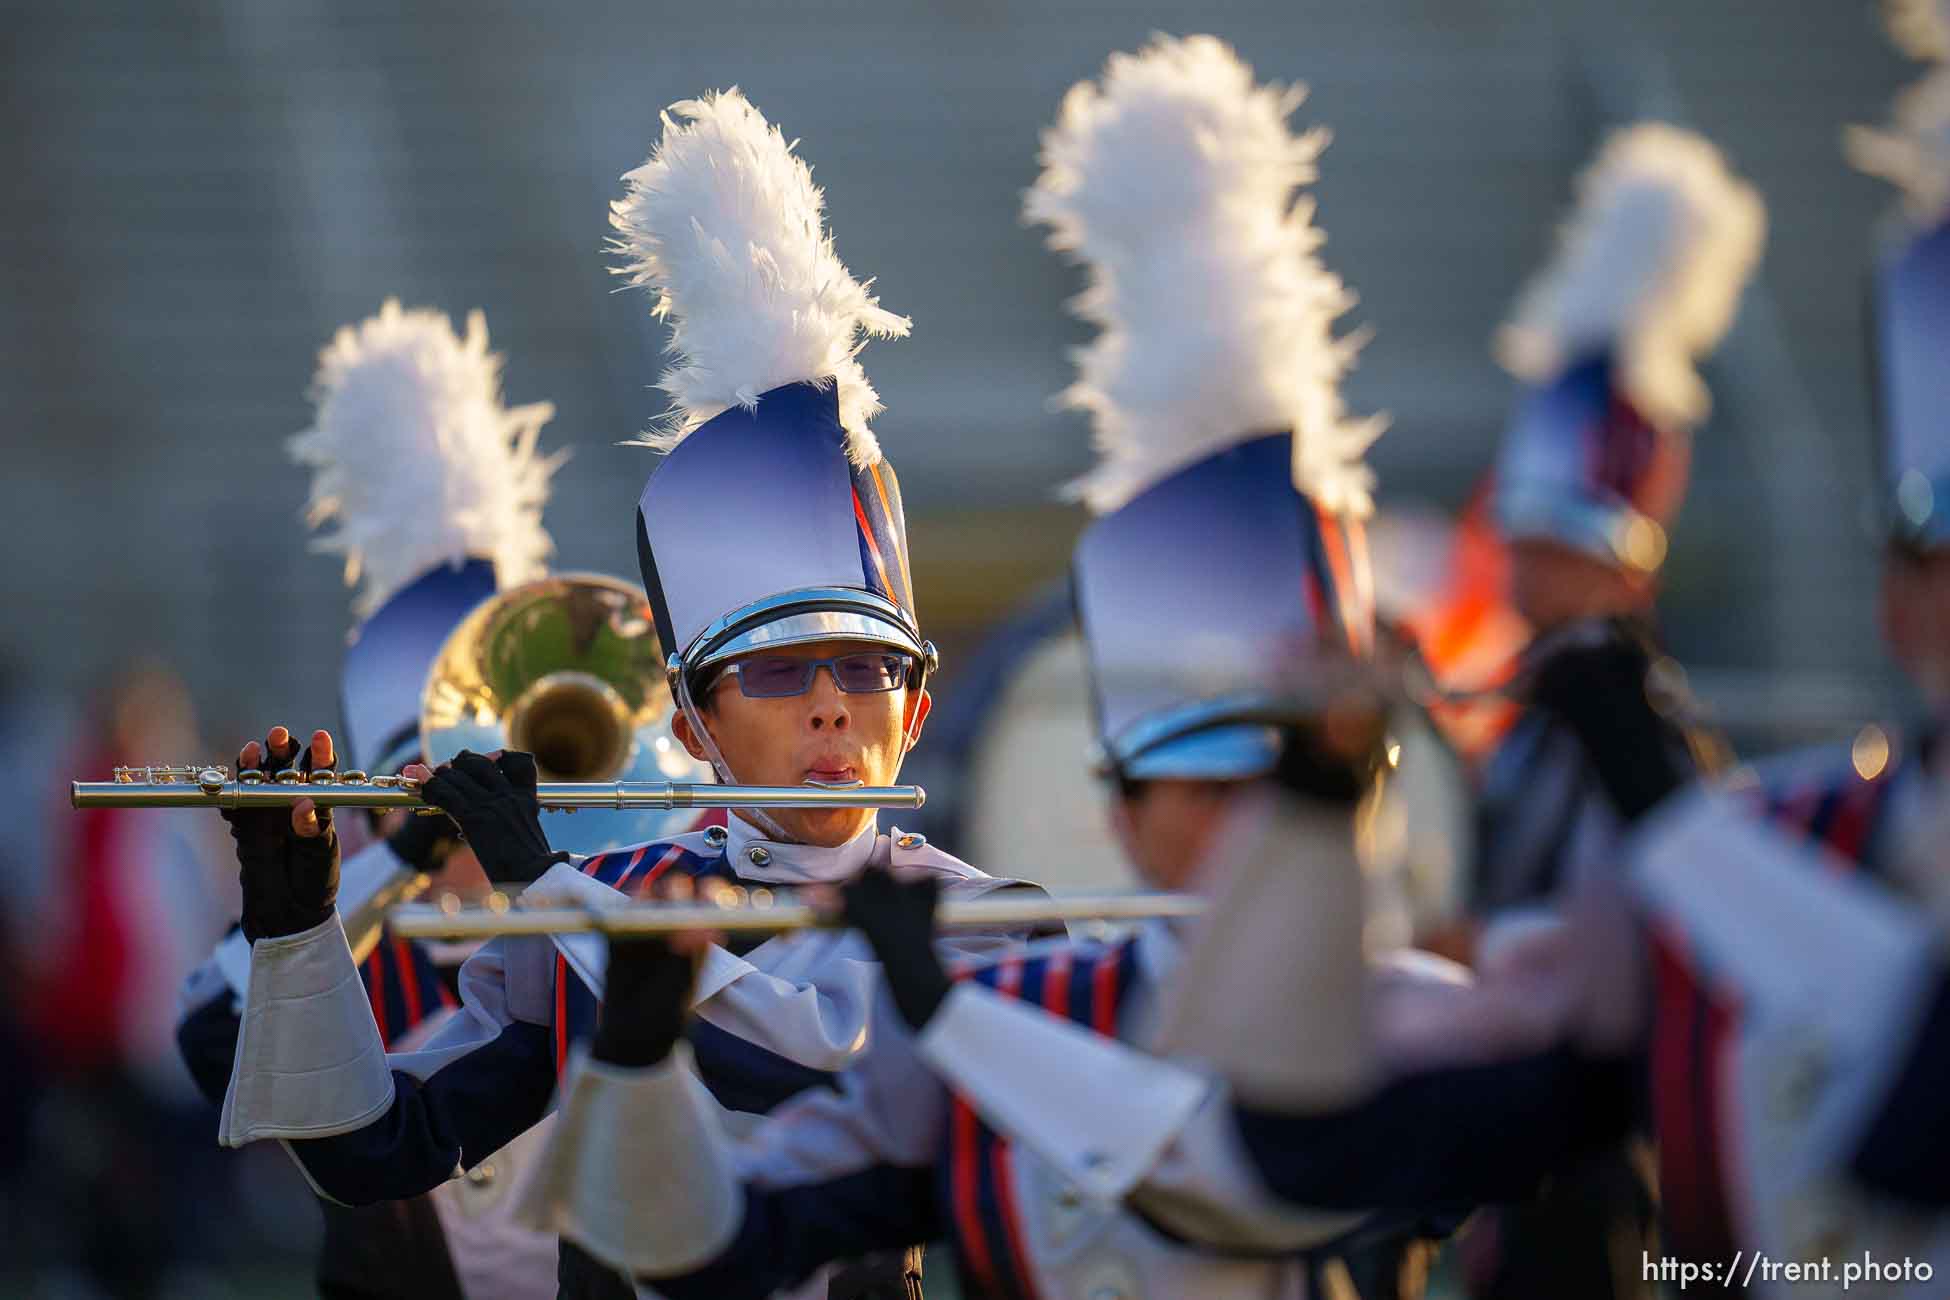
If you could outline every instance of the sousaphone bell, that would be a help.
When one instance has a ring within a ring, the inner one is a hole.
[[[668,731],[674,703],[666,683],[665,659],[650,606],[635,585],[597,573],[570,573],[543,578],[496,595],[475,608],[451,633],[430,669],[422,700],[421,747],[430,765],[445,762],[461,751],[522,750],[534,755],[542,782],[711,782],[710,767],[691,758]],[[546,828],[551,845],[583,855],[665,837],[689,829],[699,814],[688,810],[583,809],[549,817]]]

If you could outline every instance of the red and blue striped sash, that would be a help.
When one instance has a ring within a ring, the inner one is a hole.
[[[1735,1233],[1727,1196],[1729,1171],[1724,1168],[1722,1108],[1732,1081],[1727,1075],[1741,1011],[1737,1000],[1700,968],[1683,936],[1669,927],[1656,926],[1651,930],[1656,1008],[1650,1052],[1651,1110],[1658,1152],[1661,1213],[1671,1248],[1684,1259],[1727,1259],[1734,1253]]]
[[[1760,814],[1780,829],[1825,847],[1845,863],[1874,875],[1881,872],[1879,832],[1897,782],[1893,777],[1900,767],[1892,762],[1872,778],[1864,779],[1845,763],[1838,767],[1762,784],[1755,796]]]
[[[1038,1300],[1015,1196],[1012,1143],[989,1127],[962,1097],[950,1099],[945,1160],[940,1164],[940,1202],[949,1208],[952,1236],[965,1286],[974,1294],[1010,1300]],[[1114,945],[1074,947],[1004,961],[959,973],[1006,996],[1037,1004],[1051,1013],[1109,1036],[1114,1035],[1122,1002],[1133,985],[1131,941]]]
[[[583,873],[624,893],[641,896],[672,872],[695,879],[736,880],[721,847],[705,855],[668,842],[654,842],[589,857],[579,865]],[[586,985],[568,969],[566,959],[557,952],[554,965],[554,994],[552,1040],[558,1077],[566,1066],[572,1046],[593,1037],[601,1005]]]
[[[426,1018],[457,1003],[423,948],[386,931],[360,966],[360,974],[383,1042],[389,1047]]]
[[[1657,1004],[1650,1060],[1653,1121],[1660,1154],[1660,1192],[1663,1217],[1676,1252],[1690,1259],[1723,1259],[1733,1254],[1736,1235],[1728,1200],[1729,1174],[1722,1119],[1734,1081],[1728,1076],[1743,1011],[1737,993],[1713,978],[1676,927],[1656,924],[1652,931],[1654,987]],[[1839,871],[1879,872],[1879,832],[1896,782],[1894,763],[1866,780],[1845,761],[1773,777],[1746,794],[1755,813],[1780,830],[1830,850]]]

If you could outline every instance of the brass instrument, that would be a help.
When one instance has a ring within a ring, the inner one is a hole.
[[[846,928],[843,917],[801,903],[779,900],[770,890],[721,885],[705,901],[620,903],[606,908],[542,903],[532,907],[513,904],[505,894],[491,895],[483,907],[465,907],[452,894],[434,904],[410,903],[394,906],[387,915],[391,932],[408,938],[479,939],[500,936],[600,933],[608,935],[651,936],[703,931],[764,935],[816,928]],[[939,904],[935,925],[944,929],[995,928],[1070,922],[1124,922],[1201,916],[1207,901],[1197,895],[1161,892],[1098,893],[1052,896],[1021,891]]]

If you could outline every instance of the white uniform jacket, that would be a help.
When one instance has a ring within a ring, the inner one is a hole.
[[[256,942],[251,949],[247,1000],[220,1133],[227,1146],[268,1138],[284,1140],[318,1193],[352,1205],[416,1195],[474,1167],[537,1123],[551,1108],[560,1069],[577,1039],[590,1031],[601,990],[603,948],[566,936],[489,942],[461,969],[461,1010],[417,1051],[387,1055],[339,926],[334,920],[301,934]],[[742,955],[714,949],[699,987],[693,1044],[702,1075],[730,1111],[763,1111],[807,1087],[825,1087],[866,1048],[876,968],[862,939],[844,931],[778,937]],[[762,840],[752,826],[734,817],[729,825],[554,866],[530,891],[615,903],[671,870],[772,888],[845,879],[871,861],[941,875],[951,897],[971,896],[1019,883],[992,879],[915,837],[870,829],[845,846],[827,849]],[[1009,940],[980,934],[956,938],[955,949],[965,954],[1000,950]]]
[[[1032,1297],[1298,1297],[1306,1295],[1307,1251],[1340,1241],[1365,1221],[1363,1213],[1317,1213],[1279,1204],[1262,1187],[1236,1134],[1225,1089],[1199,1072],[1128,1047],[1148,1034],[1180,947],[1173,930],[1158,922],[1117,944],[1053,942],[970,967],[918,1038],[909,1034],[884,996],[874,1017],[875,1050],[830,1090],[802,1094],[742,1140],[716,1121],[693,1055],[684,1049],[654,1069],[626,1070],[583,1059],[566,1085],[562,1112],[527,1208],[531,1218],[638,1278],[640,1294],[675,1299],[765,1297],[795,1284],[827,1261],[917,1240],[950,1239],[972,1294]]]

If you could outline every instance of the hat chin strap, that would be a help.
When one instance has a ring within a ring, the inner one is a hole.
[[[695,703],[689,689],[687,672],[674,673],[676,704],[689,722],[720,783],[730,785],[738,783]],[[778,842],[798,842],[777,821],[760,808],[727,810],[755,825],[768,837]]]
[[[675,676],[675,700],[679,709],[688,720],[721,784],[739,784],[705,723],[689,689],[688,673],[678,671]],[[897,783],[900,769],[918,736],[918,730],[922,717],[917,701],[925,690],[929,672],[929,658],[924,656],[919,663],[914,695],[917,702],[912,718],[903,728],[901,747],[890,783]],[[761,809],[738,809],[735,813],[761,829],[770,838],[778,842],[795,843],[797,839],[785,831],[774,818]]]

